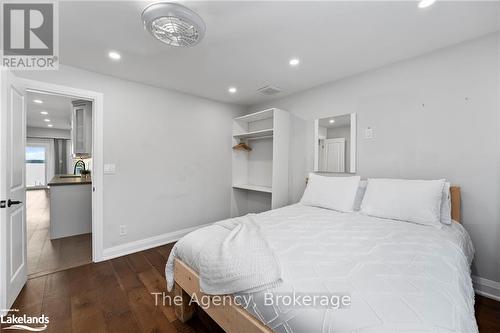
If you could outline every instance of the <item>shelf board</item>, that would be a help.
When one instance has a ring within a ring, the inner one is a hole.
[[[266,119],[273,118],[274,110],[275,109],[269,109],[261,111],[235,118],[234,120],[236,121],[243,122],[252,122],[261,120]]]
[[[264,129],[266,130],[262,130],[244,133],[237,134],[233,135],[234,138],[241,139],[256,138],[265,137],[269,137],[273,135],[273,129]]]
[[[268,193],[272,193],[272,187],[262,186],[258,185],[244,184],[240,184],[238,185],[234,185],[232,186],[233,188],[242,189],[253,191],[263,192]]]

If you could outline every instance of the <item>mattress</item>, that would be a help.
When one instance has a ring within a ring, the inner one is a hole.
[[[301,333],[328,332],[478,332],[474,314],[474,295],[470,274],[470,266],[474,252],[470,237],[460,224],[444,225],[442,229],[403,222],[370,217],[357,213],[344,213],[297,204],[259,214],[259,227],[279,259],[282,270],[283,283],[278,287],[253,294],[246,310],[277,332]],[[335,309],[323,307],[286,307],[279,304],[266,304],[265,294],[306,294],[350,295],[350,307]],[[198,272],[200,254],[207,239],[223,239],[228,230],[215,226],[209,226],[184,236],[176,245],[176,256]]]

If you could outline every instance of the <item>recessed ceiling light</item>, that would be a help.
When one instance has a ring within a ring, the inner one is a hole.
[[[335,123],[335,120],[334,119],[330,119],[329,123],[331,124]]]
[[[43,101],[39,99],[36,99],[32,101],[35,103],[40,104],[44,103],[43,102]]]
[[[40,114],[44,115],[48,115],[48,112],[46,111],[41,111]]]
[[[109,57],[114,60],[119,60],[121,59],[121,55],[117,52],[113,51],[110,51],[108,54]]]
[[[435,0],[421,0],[418,5],[419,8],[426,8],[431,6],[437,1]]]
[[[46,125],[49,127],[53,127],[53,125],[51,124]]]
[[[45,122],[50,122],[52,120],[48,119],[44,119]]]
[[[297,66],[300,62],[301,61],[297,58],[292,58],[291,60],[290,58],[289,64],[292,66]]]
[[[233,87],[229,87],[228,92],[232,94],[236,93],[237,92],[237,88]]]

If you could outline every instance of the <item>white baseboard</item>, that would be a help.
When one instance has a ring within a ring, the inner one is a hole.
[[[472,279],[474,287],[475,293],[485,297],[493,299],[500,302],[500,283],[498,282],[479,277],[476,276],[472,276]]]
[[[172,232],[159,235],[145,239],[131,242],[104,249],[102,258],[98,261],[103,261],[126,255],[137,252],[160,246],[177,241],[178,240],[185,235],[197,229],[211,225],[213,223],[209,223],[203,225],[187,228]]]

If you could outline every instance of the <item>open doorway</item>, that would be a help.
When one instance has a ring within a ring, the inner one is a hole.
[[[81,98],[34,90],[28,90],[27,94],[26,149],[26,208],[27,240],[27,264],[29,277],[42,275],[92,262],[92,112],[93,108],[92,101]]]

